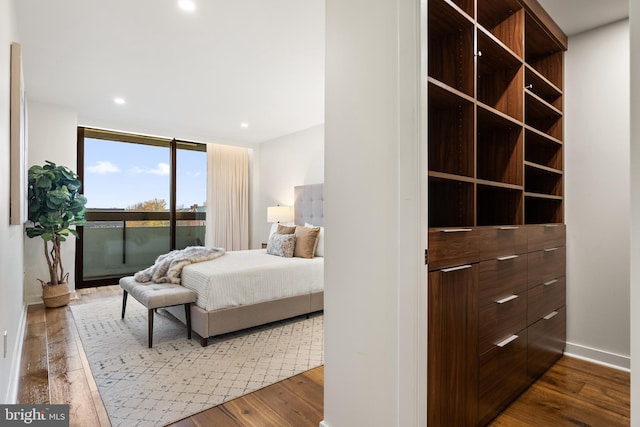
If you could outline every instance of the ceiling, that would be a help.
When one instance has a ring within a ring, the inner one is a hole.
[[[320,124],[324,122],[324,0],[196,0],[196,10],[190,14],[178,8],[176,0],[120,0],[98,1],[76,0],[15,0],[20,42],[22,46],[25,89],[29,99],[64,106],[78,112],[80,124],[98,124],[119,129],[203,141],[219,140],[242,144],[258,143]],[[538,0],[568,35],[572,35],[626,17],[628,13],[628,0]],[[125,105],[114,104],[115,96],[126,99]]]

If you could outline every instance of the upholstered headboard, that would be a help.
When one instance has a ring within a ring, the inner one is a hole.
[[[295,224],[304,226],[305,222],[317,226],[324,226],[323,201],[323,184],[311,184],[311,185],[294,186],[294,200]]]

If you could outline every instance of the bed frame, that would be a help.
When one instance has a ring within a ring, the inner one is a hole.
[[[207,311],[193,304],[191,306],[191,319],[192,329],[201,337],[200,342],[203,347],[208,345],[208,338],[219,335],[319,311],[323,310],[323,292],[316,292],[303,295],[273,300],[256,304]],[[319,226],[323,226],[323,184],[314,184],[294,187],[294,201],[295,223],[301,225],[308,223]],[[167,310],[174,316],[185,322],[186,320],[184,310],[168,307]]]

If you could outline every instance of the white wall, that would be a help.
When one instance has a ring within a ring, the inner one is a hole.
[[[410,0],[326,0],[325,160],[325,354],[324,427],[404,427],[425,425],[426,354],[420,344],[426,341],[426,322],[420,322],[420,313],[426,313],[423,257],[426,226],[423,222],[424,170],[422,162],[425,155],[420,132],[420,1]]]
[[[640,60],[640,1],[630,1],[630,54],[631,58],[630,75],[632,76],[630,93],[631,103],[630,111],[631,123],[630,143],[631,195],[631,272],[630,277],[631,291],[630,301],[631,315],[631,426],[636,427],[640,426],[640,377],[639,370],[640,364],[638,360],[640,356],[640,313],[638,309],[640,305],[640,119]]]
[[[566,61],[565,103],[566,143],[565,147],[567,248],[567,352],[623,367],[629,369],[630,341],[629,278],[630,270],[629,235],[630,231],[629,100],[629,22],[622,21],[581,34],[570,38]]]
[[[77,170],[77,115],[75,111],[58,106],[29,100],[28,105],[28,152],[27,161],[28,165],[43,164],[48,160],[60,165],[64,165],[75,171]],[[47,281],[49,275],[43,253],[43,242],[41,238],[30,239],[25,236],[24,250],[25,266],[30,266],[25,269],[25,300],[29,303],[36,303],[41,302],[41,286],[37,279]],[[70,273],[69,283],[71,289],[75,290],[75,239],[71,238],[63,244],[61,255],[65,271]]]
[[[293,205],[294,197],[293,187],[300,185],[324,183],[324,125],[319,125],[308,129],[261,143],[258,151],[259,167],[254,184],[259,186],[254,199],[255,203],[252,210],[252,248],[259,248],[261,243],[266,243],[271,224],[266,223],[267,207],[277,205]]]
[[[0,269],[2,276],[0,283],[0,403],[15,403],[22,345],[26,314],[26,310],[23,301],[23,226],[9,226],[10,163],[10,152],[9,133],[10,43],[18,40],[14,12],[14,0],[0,2],[0,100],[0,170],[0,207]],[[3,341],[3,334],[7,331],[6,357]]]

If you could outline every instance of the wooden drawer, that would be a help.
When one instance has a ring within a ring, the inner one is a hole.
[[[428,295],[428,402],[429,425],[443,426],[447,425],[464,426],[474,426],[477,419],[477,383],[478,373],[477,330],[478,326],[477,297],[477,263],[466,268],[441,270],[429,272]]]
[[[565,276],[566,265],[565,262],[565,247],[555,247],[546,249],[539,251],[528,253],[528,287],[530,288],[557,278]]]
[[[478,261],[479,253],[479,246],[483,236],[483,232],[476,228],[450,228],[430,229],[428,234],[429,262],[429,270],[434,270],[447,267],[473,263]]]
[[[527,368],[529,380],[532,381],[541,375],[561,357],[565,347],[566,337],[566,311],[564,307],[551,312],[542,319],[528,327],[528,353]]]
[[[497,344],[518,331],[526,328],[527,314],[527,295],[525,291],[520,294],[517,294],[486,306],[479,310],[479,327],[478,331],[479,355],[489,350]]]
[[[511,295],[519,293],[527,288],[527,254],[500,257],[490,260],[484,261],[479,264],[479,302],[480,308],[484,306]]]
[[[527,299],[528,307],[527,323],[530,325],[541,319],[548,314],[566,304],[566,295],[565,276],[557,279],[553,279],[529,290]]]
[[[527,329],[514,334],[518,337],[502,347],[494,347],[489,351],[480,356],[479,366],[478,407],[479,425],[484,425],[508,405],[512,399],[524,391],[528,384],[527,373]]]
[[[527,247],[527,228],[520,226],[503,226],[501,227],[487,227],[482,229],[482,238],[479,249],[479,254],[482,260],[516,254],[522,254],[528,252]]]
[[[566,228],[564,224],[543,224],[539,225],[532,225],[527,227],[528,235],[528,252],[561,246],[565,246],[566,236]]]

